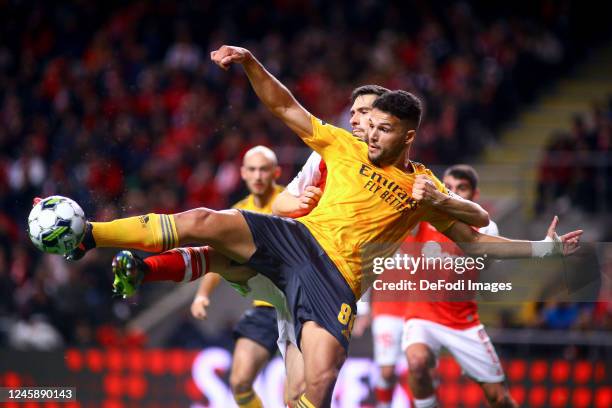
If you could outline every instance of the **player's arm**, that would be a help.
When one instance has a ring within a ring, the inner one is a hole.
[[[569,255],[575,252],[579,246],[579,241],[583,231],[578,230],[559,236],[555,233],[559,217],[555,216],[549,227],[545,240],[539,241],[514,240],[499,236],[483,234],[460,221],[455,222],[443,233],[457,244],[469,255],[480,256],[487,255],[494,258],[524,258]]]
[[[207,311],[206,309],[210,303],[210,297],[221,281],[221,275],[213,272],[209,272],[202,279],[195,296],[191,305],[191,312],[193,317],[199,319],[206,319],[207,315]]]
[[[264,104],[273,114],[279,118],[301,137],[309,137],[313,132],[310,113],[300,105],[288,89],[269,72],[263,66],[251,53],[250,51],[244,48],[224,45],[217,50],[211,52],[211,60],[223,69],[227,70],[232,63],[236,63],[241,64],[253,88],[257,95]]]
[[[320,167],[322,158],[319,154],[313,152],[296,176],[287,186],[285,190],[275,198],[272,204],[272,210],[275,215],[287,217],[296,218],[308,214],[318,203],[322,194],[322,190],[316,186],[320,185],[321,175]]]
[[[295,218],[303,216],[311,212],[321,198],[322,192],[320,188],[313,186],[307,186],[303,192],[297,197],[292,194],[286,189],[276,197],[272,205],[273,214],[285,217]]]
[[[416,179],[413,185],[412,198],[418,202],[427,205],[440,212],[444,213],[453,218],[462,221],[468,225],[480,228],[489,225],[490,222],[489,213],[478,204],[472,201],[464,199],[455,194],[446,194],[438,189],[430,177],[424,174],[416,175]]]

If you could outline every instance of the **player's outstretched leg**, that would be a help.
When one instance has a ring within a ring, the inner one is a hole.
[[[112,264],[112,270],[114,275],[113,288],[113,294],[125,298],[132,296],[136,291],[142,281],[147,268],[143,260],[136,255],[129,251],[123,250],[118,253],[113,259]]]
[[[142,283],[158,281],[188,282],[198,279],[211,270],[220,274],[232,284],[244,286],[249,279],[254,276],[255,272],[248,268],[240,266],[232,265],[230,259],[207,245],[200,247],[188,247],[175,249],[151,256],[143,260],[131,252],[124,250],[119,252],[113,259],[112,268],[115,278],[112,289],[114,293],[125,298],[133,295]]]
[[[312,321],[307,321],[302,328],[301,343],[301,349],[303,354],[306,391],[301,397],[299,402],[304,406],[309,407],[313,406],[318,408],[331,406],[332,395],[335,383],[340,370],[346,358],[346,351],[336,338],[326,330]]]
[[[212,245],[220,252],[237,261],[242,262],[248,260],[255,250],[251,233],[245,220],[241,213],[235,210],[214,211],[203,207],[172,215],[158,214],[152,213],[140,216],[119,219],[109,222],[94,222],[88,223],[87,233],[83,241],[83,248],[79,249],[79,256],[86,251],[95,247],[109,247],[131,249],[136,249],[148,252],[161,252],[187,244],[199,243]],[[73,258],[78,259],[78,255]]]

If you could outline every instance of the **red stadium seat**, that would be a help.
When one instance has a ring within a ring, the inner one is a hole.
[[[163,351],[159,349],[156,349],[148,351],[147,356],[146,367],[152,374],[157,375],[161,375],[166,371],[167,367],[165,360],[165,355]]]
[[[147,394],[148,384],[145,378],[141,375],[132,375],[126,380],[127,388],[127,393],[130,398],[137,400],[141,399]]]
[[[612,406],[612,387],[602,387],[596,391],[595,402],[595,408],[608,408]]]
[[[545,380],[548,376],[548,362],[544,360],[536,360],[531,363],[530,372],[530,376],[532,381],[538,383],[536,382],[541,382]]]
[[[74,371],[78,371],[82,369],[83,363],[83,357],[80,351],[75,349],[68,349],[65,354],[66,364],[69,370]]]
[[[461,375],[461,368],[452,358],[448,357],[440,358],[438,369],[441,377],[443,381],[457,381]]]
[[[133,372],[141,372],[145,369],[145,365],[146,359],[144,351],[136,349],[128,351],[128,363],[129,369]]]
[[[569,379],[571,367],[569,362],[564,360],[557,360],[553,362],[551,370],[551,376],[553,381],[558,383],[565,382]]]
[[[462,391],[459,384],[453,382],[448,384],[443,383],[444,385],[439,388],[439,395],[442,406],[458,406],[459,404]]]
[[[483,392],[478,384],[470,381],[463,389],[461,394],[462,396],[462,401],[466,408],[478,408],[484,400]]]
[[[107,351],[106,356],[107,366],[109,371],[119,372],[123,369],[124,365],[124,355],[122,350],[114,348]]]
[[[550,394],[550,406],[553,408],[557,408],[566,407],[569,401],[569,389],[566,387],[555,387]]]
[[[574,364],[574,373],[573,377],[575,382],[579,384],[585,383],[591,379],[593,372],[593,363],[588,361],[579,361]]]
[[[97,373],[102,371],[104,367],[104,357],[102,351],[94,349],[89,349],[91,350],[87,350],[86,355],[85,355],[88,368],[93,372]]]
[[[518,382],[524,380],[527,372],[527,365],[525,361],[521,359],[514,359],[516,360],[511,360],[507,366],[507,371],[508,379],[512,382]]]
[[[572,398],[572,406],[576,408],[585,408],[590,407],[593,398],[593,394],[591,389],[584,387],[579,387],[574,390]]]
[[[515,385],[510,388],[510,393],[513,398],[518,404],[522,406],[524,403],[526,399],[526,392],[525,388],[521,385]]]
[[[529,394],[528,407],[541,407],[546,404],[547,396],[547,389],[543,386],[535,386],[530,390]]]
[[[103,381],[103,386],[105,391],[108,396],[118,398],[116,397],[120,397],[123,392],[123,387],[124,383],[122,378],[120,374],[113,373],[105,375]]]

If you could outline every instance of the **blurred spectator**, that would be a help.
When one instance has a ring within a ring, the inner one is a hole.
[[[595,103],[592,110],[587,117],[580,115],[574,115],[571,132],[554,132],[540,162],[538,178],[536,212],[541,213],[551,209],[562,214],[570,207],[577,208],[590,213],[607,211],[612,198],[612,167],[610,157],[612,150],[612,97],[605,103]]]

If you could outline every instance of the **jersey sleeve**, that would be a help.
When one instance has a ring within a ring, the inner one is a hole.
[[[424,219],[434,226],[439,232],[443,232],[450,228],[457,220],[447,214],[440,211],[432,211],[428,211]],[[427,176],[431,179],[438,190],[439,191],[447,195],[451,193],[445,186],[431,171],[427,169],[426,172]]]
[[[333,153],[340,155],[352,148],[353,144],[355,140],[351,133],[343,129],[330,124],[311,115],[312,130],[312,135],[303,137],[304,142],[310,147],[322,156],[324,160],[328,161],[328,157]]]
[[[313,152],[297,175],[287,186],[286,190],[292,195],[298,197],[302,194],[306,187],[316,185],[320,182],[321,176],[320,167],[321,157],[317,152]]]

